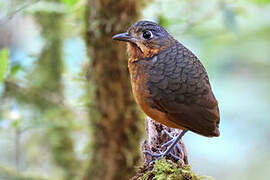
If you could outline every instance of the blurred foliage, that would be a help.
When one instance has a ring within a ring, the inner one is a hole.
[[[51,179],[47,178],[43,177],[45,178],[39,176],[27,175],[28,174],[19,173],[15,170],[11,168],[3,166],[4,167],[0,166],[0,179],[3,180],[57,180],[55,179]]]
[[[262,5],[269,4],[270,2],[270,0],[250,0],[258,4]]]
[[[73,6],[79,1],[77,0],[61,0],[61,2],[67,5],[72,7]]]
[[[9,58],[9,51],[7,48],[5,49],[0,50],[0,82],[3,81],[4,77],[8,70]]]
[[[224,24],[227,29],[235,33],[237,32],[236,21],[236,15],[234,9],[230,7],[225,5],[225,7],[223,7],[223,14]]]

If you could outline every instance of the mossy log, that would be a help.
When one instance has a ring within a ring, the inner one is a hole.
[[[170,160],[163,158],[161,160],[157,160],[154,165],[151,165],[143,167],[140,170],[131,180],[213,180],[213,178],[206,176],[202,176],[195,174],[192,170],[190,165],[184,164],[179,161],[176,163]]]
[[[150,163],[155,160],[155,158],[145,153],[142,153],[143,161],[143,165],[138,172],[131,180],[191,180],[199,180],[212,179],[211,177],[205,176],[200,176],[194,173],[191,169],[191,167],[188,162],[187,152],[184,144],[181,139],[178,143],[182,150],[181,152],[175,149],[173,153],[181,159],[178,160],[171,156],[169,156],[160,160],[156,160],[155,163]],[[181,132],[181,130],[170,128],[159,123],[155,121],[148,117],[146,119],[146,127],[147,137],[142,144],[142,152],[146,151],[150,151],[152,153],[160,153],[165,151],[166,147],[162,147],[163,144],[167,142],[171,139],[168,135],[175,136]],[[167,131],[168,133],[164,133]]]

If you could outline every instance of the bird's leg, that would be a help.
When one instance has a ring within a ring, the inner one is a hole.
[[[184,135],[187,131],[188,130],[183,130],[178,136],[174,137],[173,137],[172,141],[173,139],[172,143],[168,148],[163,154],[163,156],[167,156],[170,152],[175,146],[178,142]],[[180,152],[182,152],[181,148],[178,146],[180,148]]]
[[[178,150],[182,153],[182,151],[179,145],[177,144],[178,142],[184,135],[187,131],[188,130],[183,130],[178,136],[174,137],[172,136],[165,130],[164,132],[171,138],[173,138],[161,146],[163,147],[171,143],[171,145],[167,148],[165,152],[158,154],[152,153],[149,151],[145,151],[143,152],[152,156],[153,157],[157,157],[155,158],[159,159],[170,154],[173,157],[178,160],[181,158],[177,156],[171,152],[174,147],[176,146]]]
[[[161,147],[167,146],[169,144],[173,142],[174,138],[174,136],[173,136],[165,129],[162,131],[166,133],[165,134],[171,138],[172,139],[162,145]],[[182,148],[178,145],[180,144],[176,144],[176,146],[175,146],[179,152],[179,154],[180,152],[182,156],[186,153],[184,152],[183,152]],[[174,154],[170,153],[174,158],[176,159],[180,159],[180,158]],[[179,158],[176,158],[174,157],[178,157]]]
[[[166,133],[165,134],[171,138],[172,139],[175,137],[173,136],[165,129],[162,131]]]
[[[167,146],[169,144],[173,142],[175,137],[170,134],[165,128],[163,131],[164,132],[166,132],[164,133],[172,139],[162,145],[161,147]],[[176,144],[176,147],[181,154],[182,152],[182,150],[180,146],[178,145],[180,144]]]

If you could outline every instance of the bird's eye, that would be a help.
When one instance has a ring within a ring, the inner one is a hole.
[[[143,34],[143,38],[148,40],[148,39],[152,38],[153,35],[151,31],[144,31]]]

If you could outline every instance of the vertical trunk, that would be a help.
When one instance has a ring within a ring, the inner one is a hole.
[[[92,149],[92,153],[87,170],[84,177],[85,180],[89,179],[93,180],[97,179],[102,180],[121,179],[127,179],[134,174],[134,167],[138,162],[140,158],[139,153],[139,143],[141,132],[138,124],[142,123],[140,119],[131,93],[130,86],[129,77],[127,69],[127,59],[124,47],[111,39],[113,34],[126,30],[139,17],[138,9],[140,1],[130,0],[121,0],[117,1],[111,0],[88,0],[86,15],[86,39],[89,56],[91,60],[91,79],[95,86],[94,98],[96,109],[99,113],[98,117],[94,116],[90,113],[91,128],[93,129]]]

